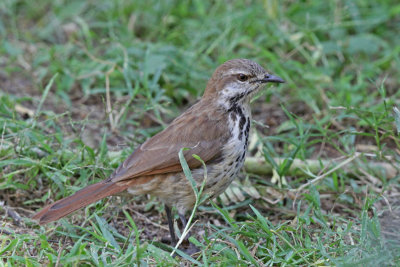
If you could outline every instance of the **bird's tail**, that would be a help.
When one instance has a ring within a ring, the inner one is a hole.
[[[33,216],[32,218],[39,221],[40,224],[45,224],[59,219],[75,211],[92,203],[101,199],[121,192],[125,190],[130,186],[128,183],[124,183],[106,182],[103,181],[98,183],[88,186],[78,191],[73,195],[59,200],[54,203],[47,206]]]

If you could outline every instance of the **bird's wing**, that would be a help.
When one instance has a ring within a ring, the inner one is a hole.
[[[179,117],[174,120],[165,130],[159,133],[144,143],[135,150],[116,170],[106,181],[109,182],[117,182],[131,179],[136,177],[164,173],[177,172],[182,170],[178,154],[182,148],[191,148],[183,153],[188,164],[191,169],[200,166],[201,162],[191,156],[196,153],[206,163],[221,156],[223,145],[229,140],[230,135],[226,121],[226,113],[214,108],[209,109],[206,104],[200,104],[198,103]]]

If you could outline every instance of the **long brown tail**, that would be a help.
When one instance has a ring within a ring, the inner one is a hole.
[[[75,211],[92,203],[101,199],[121,192],[128,188],[130,184],[123,184],[111,182],[105,182],[104,181],[88,186],[78,191],[73,195],[59,200],[54,203],[47,206],[33,216],[32,218],[39,221],[40,224],[45,224],[59,219]]]

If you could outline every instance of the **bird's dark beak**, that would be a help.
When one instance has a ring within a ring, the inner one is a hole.
[[[270,74],[266,74],[264,78],[260,80],[259,81],[263,83],[269,83],[267,82],[278,83],[285,83],[285,81],[281,78],[277,76]]]

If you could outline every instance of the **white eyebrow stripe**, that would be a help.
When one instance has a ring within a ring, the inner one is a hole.
[[[252,75],[246,71],[242,69],[232,69],[227,72],[225,72],[226,75],[239,74],[241,73],[247,75]]]

